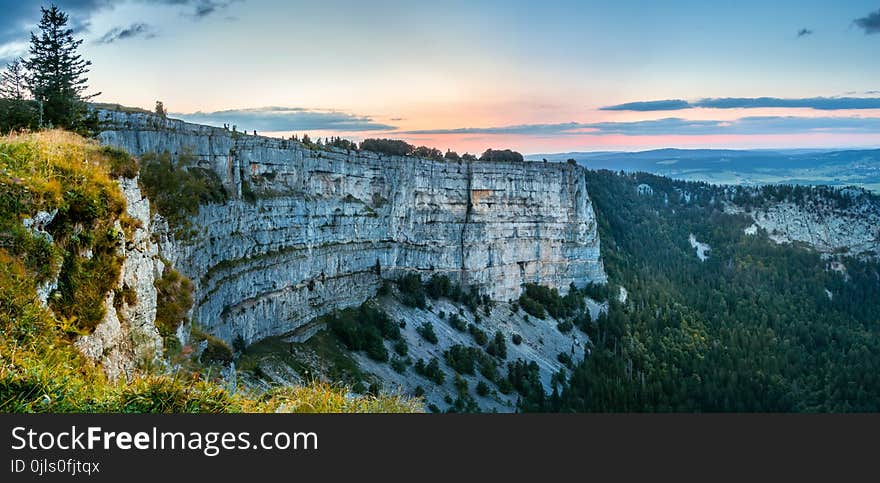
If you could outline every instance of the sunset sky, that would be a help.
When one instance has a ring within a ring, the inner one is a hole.
[[[83,42],[82,54],[93,62],[89,83],[100,101],[149,108],[160,98],[177,118],[218,125],[226,123],[263,134],[309,133],[313,137],[335,135],[357,140],[367,137],[404,138],[415,144],[475,152],[491,147],[510,147],[525,153],[645,149],[665,147],[783,148],[804,147],[880,147],[880,1],[551,1],[409,1],[131,0],[127,1],[82,0],[57,2],[70,16]],[[0,57],[3,63],[24,52],[28,33],[39,19],[39,2],[0,1]]]

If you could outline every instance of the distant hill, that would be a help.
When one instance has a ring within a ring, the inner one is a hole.
[[[533,155],[528,158],[545,158],[550,161],[563,162],[572,158],[587,168],[619,170],[630,172],[642,171],[681,179],[730,184],[750,184],[755,185],[784,183],[826,185],[858,185],[874,191],[880,191],[880,149],[858,150],[748,150],[678,149],[669,148],[637,152],[581,152]]]

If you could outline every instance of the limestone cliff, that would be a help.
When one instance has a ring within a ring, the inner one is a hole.
[[[381,279],[411,270],[425,276],[440,272],[499,301],[517,297],[524,282],[535,282],[566,290],[571,283],[605,282],[595,218],[582,168],[565,164],[443,161],[340,150],[312,150],[297,142],[254,136],[147,115],[102,111],[103,130],[98,139],[138,155],[149,152],[194,153],[200,165],[217,173],[231,197],[227,203],[203,206],[192,221],[198,232],[186,242],[165,234],[159,241],[161,253],[196,284],[196,305],[193,316],[199,324],[230,343],[239,334],[248,342],[302,328],[314,317],[336,308],[356,305],[375,293]]]
[[[822,254],[844,254],[865,258],[873,258],[880,255],[880,198],[864,190],[849,188],[838,192],[847,202],[841,203],[819,191],[804,199],[797,202],[775,202],[756,208],[745,210],[731,203],[725,207],[726,211],[733,213],[741,213],[753,218],[754,224],[745,231],[753,234],[760,228],[766,231],[770,239],[777,243],[803,242]]]
[[[117,290],[108,293],[104,303],[105,316],[92,333],[77,338],[75,345],[86,356],[100,363],[107,376],[112,380],[131,377],[138,368],[160,360],[163,346],[161,338],[155,324],[157,292],[154,283],[156,278],[162,274],[163,264],[158,256],[158,247],[150,238],[150,202],[141,194],[137,179],[121,179],[117,181],[126,200],[126,213],[140,224],[126,241],[121,228],[119,250],[124,259],[117,284]],[[130,297],[123,297],[122,293],[128,293]]]

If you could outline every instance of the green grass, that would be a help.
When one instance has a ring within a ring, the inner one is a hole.
[[[0,138],[0,231],[3,235],[0,247],[7,255],[20,260],[27,275],[39,283],[57,276],[59,286],[49,301],[53,311],[81,331],[90,332],[104,316],[103,302],[107,293],[114,288],[123,261],[117,250],[125,238],[124,230],[135,223],[124,214],[125,200],[109,173],[114,170],[127,171],[134,162],[131,158],[125,159],[122,153],[107,150],[74,134],[56,130],[30,134],[11,135]],[[22,221],[41,212],[57,213],[45,229],[53,240],[23,228]],[[0,290],[8,289],[0,284]]]
[[[379,396],[371,395],[352,397],[344,387],[323,382],[314,382],[307,386],[288,388],[279,388],[269,392],[262,398],[255,402],[250,401],[242,405],[242,409],[248,412],[320,413],[415,413],[424,411],[421,400],[398,394],[384,395]]]
[[[284,336],[266,338],[248,347],[238,360],[237,367],[241,370],[245,370],[260,375],[259,365],[264,361],[270,360],[290,366],[304,379],[314,378],[317,374],[321,374],[329,379],[352,387],[364,385],[367,381],[367,375],[361,371],[358,365],[350,356],[344,346],[330,330],[322,330],[311,337],[304,343],[294,343],[284,342]],[[314,367],[296,357],[295,353],[314,353],[315,360],[322,361],[323,367]]]

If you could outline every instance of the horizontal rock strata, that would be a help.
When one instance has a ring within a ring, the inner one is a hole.
[[[197,234],[189,240],[175,240],[166,235],[160,241],[160,251],[196,284],[195,321],[229,342],[240,335],[248,342],[302,328],[311,319],[336,308],[356,305],[375,293],[382,279],[413,271],[425,277],[441,273],[498,301],[516,298],[525,282],[535,282],[565,290],[573,283],[605,282],[595,218],[582,168],[565,164],[526,162],[443,161],[340,150],[312,150],[295,141],[254,136],[147,115],[102,111],[103,130],[99,140],[139,155],[149,152],[193,153],[201,166],[216,171],[230,196],[228,203],[203,206],[192,222]]]

